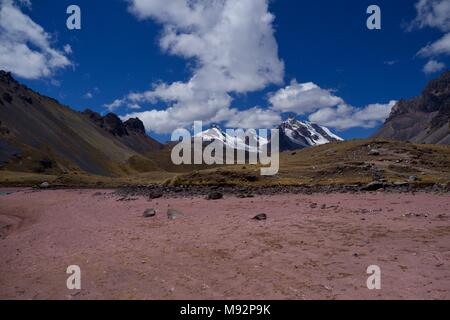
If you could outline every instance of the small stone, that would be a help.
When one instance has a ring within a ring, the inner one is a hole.
[[[380,155],[380,151],[375,149],[373,149],[369,151],[368,154],[370,156],[378,156]]]
[[[223,194],[219,192],[213,192],[208,195],[207,200],[218,200],[223,199]]]
[[[361,188],[361,191],[376,191],[381,189],[385,187],[384,183],[377,181],[373,182],[372,182]]]
[[[39,187],[42,189],[48,189],[50,186],[51,185],[47,182],[43,182]]]
[[[152,208],[153,209],[148,209],[144,212],[143,216],[145,217],[143,218],[148,218],[155,217],[156,215],[156,210]]]
[[[266,214],[259,214],[253,218],[253,220],[262,221],[268,220],[266,219],[268,218]]]

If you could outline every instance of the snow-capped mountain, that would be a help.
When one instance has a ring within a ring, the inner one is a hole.
[[[212,142],[217,140],[222,142],[226,146],[239,150],[245,150],[249,152],[256,152],[258,151],[257,147],[255,148],[254,146],[258,146],[258,138],[259,140],[259,146],[267,145],[270,142],[266,139],[257,135],[253,134],[248,135],[247,138],[241,138],[237,136],[233,136],[224,131],[217,125],[212,125],[209,129],[193,137],[196,139],[202,138],[204,142]]]
[[[343,141],[343,139],[331,132],[328,128],[305,121],[300,121],[291,116],[287,121],[283,122],[279,127],[280,131],[280,151],[291,150],[295,150],[313,146],[321,145],[337,141]]]
[[[280,131],[280,151],[295,150],[324,144],[337,141],[343,141],[343,139],[331,132],[328,128],[304,121],[300,121],[292,117],[287,120],[278,127]],[[217,125],[212,125],[209,129],[194,136],[194,139],[201,139],[205,142],[221,141],[226,146],[240,150],[245,150],[249,152],[258,152],[258,149],[252,146],[258,146],[258,138],[259,140],[259,146],[270,144],[269,140],[257,135],[249,135],[246,139],[227,134]]]

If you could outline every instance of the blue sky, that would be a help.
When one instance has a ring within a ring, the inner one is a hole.
[[[129,0],[70,1],[60,0],[18,1],[0,0],[2,7],[12,6],[43,28],[48,42],[40,47],[24,36],[21,40],[32,50],[48,52],[46,46],[55,49],[63,57],[40,74],[27,75],[25,71],[17,71],[14,62],[0,60],[0,66],[15,73],[22,82],[43,94],[48,95],[77,110],[92,109],[102,113],[108,112],[105,106],[117,100],[122,102],[113,110],[120,115],[141,115],[151,136],[165,141],[172,127],[189,123],[191,114],[205,115],[205,121],[219,120],[223,125],[241,125],[247,127],[259,122],[267,126],[292,113],[303,119],[316,120],[328,126],[346,139],[367,137],[377,129],[392,106],[391,101],[418,95],[427,82],[444,70],[448,70],[450,48],[445,47],[433,50],[433,44],[450,32],[448,12],[439,12],[450,7],[449,0],[411,0],[381,1],[349,0],[344,3],[330,0],[303,1],[271,0],[266,10],[266,0],[249,0],[249,12],[258,19],[264,18],[264,23],[246,24],[241,32],[239,24],[228,31],[227,24],[217,26],[215,19],[222,17],[222,11],[208,8],[190,20],[187,13],[178,15],[178,8],[147,7],[152,2],[164,5],[164,1]],[[224,37],[228,47],[196,49],[191,53],[195,40],[175,52],[162,47],[163,28],[173,28],[175,37],[193,35],[201,39],[209,39],[213,36],[219,47]],[[208,86],[217,78],[206,73],[216,70],[212,57],[227,60],[224,73],[238,76],[233,85]],[[79,5],[82,13],[82,30],[68,30],[66,26],[66,8],[72,4]],[[368,30],[366,8],[375,3],[381,8],[382,30]],[[193,86],[197,89],[188,100],[184,97],[185,87],[179,88],[183,93],[173,93],[173,82],[185,86],[202,77],[206,79]],[[13,47],[12,40],[0,37],[0,50],[8,50]],[[241,68],[240,56],[251,65],[253,54],[257,65]],[[238,20],[245,16],[229,9],[230,16]],[[255,48],[252,53],[252,38],[254,34],[260,36]],[[255,72],[265,65],[269,65],[264,75]],[[211,35],[208,28],[213,27],[222,30]],[[134,101],[129,97],[130,92],[140,94]],[[427,54],[416,54],[428,44]],[[273,20],[265,20],[266,14],[273,14]],[[430,67],[425,73],[424,66],[431,61]],[[218,16],[211,19],[205,16],[209,14]],[[243,44],[242,53],[236,44]],[[191,31],[198,26],[200,31]],[[167,113],[158,113],[170,108]]]

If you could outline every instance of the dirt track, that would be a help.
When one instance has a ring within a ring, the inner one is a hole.
[[[111,191],[83,190],[38,191],[22,190],[9,195],[0,195],[0,299],[372,299],[450,299],[450,195],[414,194],[369,194],[293,195],[265,196],[245,199],[229,198],[211,202],[198,198],[118,201]],[[66,268],[70,265],[80,265],[82,273],[82,290],[73,292],[66,289]],[[366,286],[368,265],[379,265],[382,271],[382,290],[369,291]],[[183,215],[169,221],[166,214],[169,207],[179,210]],[[157,208],[157,217],[144,219],[142,213],[149,208]],[[267,213],[268,221],[251,220],[258,213]]]

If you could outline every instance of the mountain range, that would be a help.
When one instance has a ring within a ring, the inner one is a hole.
[[[185,172],[194,168],[178,168],[171,164],[170,154],[173,143],[163,144],[148,136],[142,121],[136,118],[125,121],[113,113],[103,115],[88,109],[83,112],[79,112],[61,104],[57,100],[40,95],[14,79],[9,72],[0,71],[0,168],[10,172],[25,172],[55,174],[79,172],[103,176],[124,176],[148,172]],[[375,137],[396,140],[402,140],[423,143],[450,144],[450,72],[446,72],[438,78],[430,82],[420,96],[410,100],[402,100],[394,107],[390,116]],[[280,125],[280,151],[288,151],[308,148],[344,140],[325,127],[290,117]],[[243,139],[229,135],[216,124],[193,138],[201,138],[206,144],[216,140],[248,152],[253,152],[252,144],[258,140],[260,145],[271,144],[270,137],[266,139],[253,135]],[[195,170],[203,168],[196,166]]]
[[[78,112],[60,103],[55,99],[43,96],[16,81],[9,72],[0,71],[0,167],[13,171],[27,171],[47,173],[79,170],[98,175],[120,175],[151,171],[168,170],[169,152],[167,151],[173,144],[164,145],[148,136],[142,121],[136,118],[123,121],[114,113],[103,115],[88,109],[83,112]],[[302,122],[291,118],[280,125],[281,151],[298,149],[341,140],[328,129],[308,122]],[[244,149],[249,152],[255,152],[250,145],[257,140],[262,144],[270,144],[269,140],[256,136],[251,136],[244,140],[229,136],[216,124],[196,137],[201,137],[206,144],[215,140],[221,141],[226,145],[233,145],[238,149]]]
[[[293,116],[278,126],[280,134],[280,151],[296,150],[321,145],[332,142],[343,141],[343,139],[334,134],[328,128],[305,121],[296,120]],[[251,131],[247,132],[246,140],[231,136],[214,123],[209,129],[195,136],[194,138],[202,138],[204,142],[220,141],[226,146],[240,150],[245,150],[251,152],[258,152],[253,146],[260,145],[260,146],[267,145],[271,143],[270,137],[266,138],[257,135],[257,131],[253,133]]]

